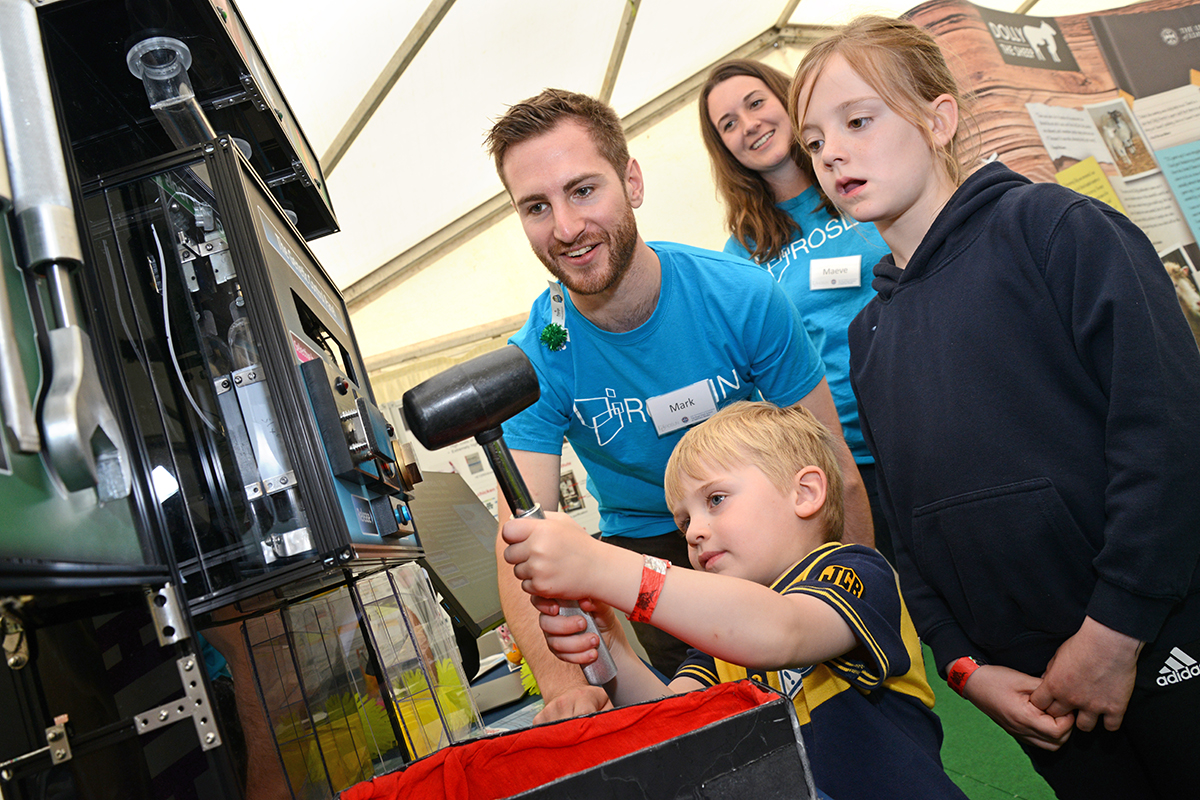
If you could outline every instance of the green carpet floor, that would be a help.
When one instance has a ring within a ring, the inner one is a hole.
[[[1054,800],[1054,793],[1035,772],[1026,756],[1013,739],[970,703],[956,695],[936,673],[930,652],[926,647],[924,652],[929,682],[935,693],[935,711],[943,722],[944,738],[941,755],[945,771],[972,800],[999,800],[1003,798],[1021,798],[1025,800]]]

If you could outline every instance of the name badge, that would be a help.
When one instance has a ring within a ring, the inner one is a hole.
[[[814,259],[810,260],[810,290],[816,290],[859,287],[861,283],[861,255],[855,255],[834,258]]]
[[[646,399],[647,407],[655,426],[657,433],[660,437],[675,431],[698,423],[715,414],[717,409],[707,380],[701,380],[689,386],[661,395]]]

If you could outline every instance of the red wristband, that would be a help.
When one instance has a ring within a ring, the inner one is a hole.
[[[632,612],[626,617],[632,622],[649,622],[664,584],[666,571],[671,565],[670,561],[643,554],[643,567],[638,597]]]
[[[952,663],[947,672],[947,683],[958,695],[962,696],[965,685],[968,679],[979,667],[985,665],[982,661],[970,656],[963,656]]]

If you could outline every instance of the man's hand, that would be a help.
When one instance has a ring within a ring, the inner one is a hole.
[[[984,665],[975,670],[968,679],[963,692],[965,697],[990,717],[1008,733],[1023,742],[1050,751],[1057,750],[1069,738],[1075,718],[1068,713],[1055,716],[1047,713],[1030,702],[1030,695],[1039,684],[1039,679],[1005,667],[994,665]]]
[[[606,710],[612,707],[607,694],[603,688],[585,685],[572,688],[547,702],[543,708],[534,718],[534,724],[538,724],[555,721]]]
[[[1135,682],[1137,659],[1143,643],[1086,617],[1079,631],[1061,645],[1047,667],[1041,683],[1029,698],[1034,706],[1055,717],[1074,712],[1079,730],[1092,731],[1102,716],[1105,729],[1115,732],[1120,726]]]
[[[559,602],[553,599],[533,595],[530,600],[539,612],[539,624],[549,649],[560,660],[586,667],[599,659],[599,641],[597,635],[587,632],[585,619],[577,615],[559,615]],[[584,598],[578,605],[592,616],[598,630],[610,652],[628,644],[614,611],[610,606]]]

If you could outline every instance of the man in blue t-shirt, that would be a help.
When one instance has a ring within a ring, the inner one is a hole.
[[[633,211],[642,203],[644,186],[639,165],[629,155],[620,120],[610,107],[588,96],[550,89],[536,97],[511,107],[489,132],[487,145],[535,254],[558,281],[535,302],[526,325],[511,339],[529,356],[539,377],[541,397],[533,406],[504,424],[505,438],[534,499],[549,511],[557,508],[562,440],[567,437],[589,473],[589,488],[600,503],[602,535],[614,544],[687,566],[686,541],[677,533],[661,486],[667,458],[683,432],[727,404],[759,394],[778,405],[802,404],[837,435],[839,463],[846,477],[846,540],[873,545],[870,511],[863,486],[844,440],[822,366],[797,311],[767,273],[731,256],[668,243],[647,244],[638,233]],[[596,711],[608,701],[603,689],[587,686],[580,671],[557,660],[546,648],[534,609],[501,556],[499,573],[500,593],[507,621],[536,677],[547,705],[538,721]],[[649,626],[635,629],[654,666],[671,676],[687,648],[647,637]],[[501,524],[510,514],[501,502]]]

